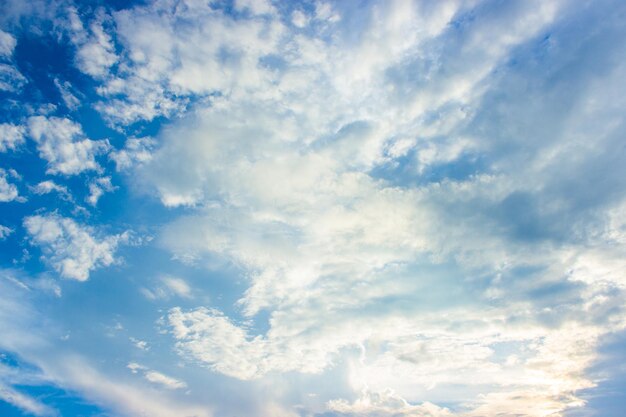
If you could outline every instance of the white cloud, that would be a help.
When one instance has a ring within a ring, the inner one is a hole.
[[[72,92],[72,85],[67,81],[61,82],[58,78],[54,78],[54,83],[58,90],[65,105],[68,109],[73,110],[77,109],[81,105],[81,100],[75,96]]]
[[[293,10],[291,22],[292,20],[293,25],[299,28],[303,28],[308,25],[309,21],[309,18],[303,11],[299,10]]]
[[[115,162],[117,171],[123,171],[128,170],[139,165],[145,164],[151,160],[153,149],[157,142],[151,138],[147,137],[145,138],[128,138],[125,143],[124,148],[114,151],[109,154],[109,158]]]
[[[13,229],[3,225],[0,225],[0,240],[4,240],[5,239],[12,233],[13,233]]]
[[[25,129],[23,126],[16,125],[8,123],[0,124],[0,152],[5,152],[8,150],[14,150],[18,148],[18,146],[24,143]]]
[[[162,282],[164,283],[167,288],[179,296],[184,297],[191,297],[191,290],[187,283],[183,279],[169,276],[167,276],[162,278]]]
[[[29,216],[24,219],[24,226],[30,237],[32,243],[41,247],[46,256],[46,260],[62,277],[84,281],[88,279],[91,271],[97,268],[109,266],[116,262],[114,255],[118,245],[127,241],[129,237],[125,234],[107,236],[101,239],[94,236],[95,230],[88,226],[81,226],[71,219],[62,217],[55,214]]]
[[[11,92],[18,92],[27,81],[27,79],[12,65],[0,63],[0,90]]]
[[[126,54],[116,73],[98,88],[98,93],[106,99],[97,105],[97,109],[114,124],[129,124],[141,119],[150,120],[161,115],[168,117],[178,114],[187,108],[190,97],[206,97],[210,94],[220,91],[226,92],[243,87],[255,90],[257,85],[271,81],[271,72],[258,65],[260,58],[275,51],[275,47],[284,28],[272,14],[274,9],[268,1],[240,1],[234,6],[248,15],[245,25],[236,24],[236,20],[208,4],[193,2],[179,8],[173,7],[168,1],[144,7],[120,11],[114,14],[118,40],[124,47]],[[185,28],[185,36],[180,36],[180,25]],[[259,14],[266,15],[261,19],[254,16]]]
[[[136,339],[132,337],[131,336],[130,340],[138,349],[146,351],[149,350],[148,342],[141,340]],[[129,366],[129,367],[132,371],[134,369]]]
[[[14,49],[17,43],[16,39],[9,33],[0,30],[0,57],[11,57]]]
[[[141,371],[145,379],[150,382],[156,384],[160,385],[168,389],[173,390],[185,388],[187,387],[187,384],[184,382],[168,376],[133,362],[130,362],[127,366],[133,373],[137,373]]]
[[[54,174],[75,175],[87,170],[100,170],[99,166],[95,160],[96,156],[109,150],[110,146],[107,140],[100,140],[96,141],[85,138],[80,125],[68,119],[55,117],[33,116],[28,119],[29,134],[37,144],[40,157],[48,161],[47,173]]]
[[[43,195],[48,194],[54,192],[58,193],[64,199],[68,201],[72,201],[72,197],[67,187],[58,184],[51,180],[46,180],[37,184],[33,187],[31,187],[33,193],[39,195]]]
[[[86,202],[95,207],[100,198],[103,195],[108,192],[113,192],[118,188],[113,186],[111,182],[111,177],[101,177],[96,179],[91,180],[88,185],[89,189],[89,195],[85,199]]]
[[[185,298],[192,298],[192,293],[191,289],[185,280],[181,278],[167,275],[165,275],[159,278],[159,283],[149,289],[145,287],[141,289],[142,294],[147,298],[151,300],[164,299],[168,299],[173,296]]]
[[[275,10],[273,6],[269,0],[235,0],[235,9],[239,11],[249,11],[251,14],[256,15],[271,14],[275,12]]]
[[[44,404],[38,400],[28,395],[22,393],[9,386],[5,385],[0,379],[0,399],[32,415],[45,417],[46,416],[54,416],[57,414],[55,410]]]
[[[118,59],[115,53],[115,49],[111,38],[106,32],[103,26],[103,20],[106,15],[99,13],[89,26],[88,30],[85,29],[76,9],[73,6],[68,9],[68,28],[70,32],[72,40],[77,49],[75,58],[77,67],[83,72],[95,78],[103,78],[109,74],[109,68],[115,64]]]
[[[0,91],[18,92],[27,81],[27,79],[21,74],[12,61],[13,52],[17,44],[15,37],[11,34],[0,30],[0,59],[6,62],[0,64]],[[3,151],[2,146],[2,131],[0,128],[0,151]]]
[[[55,361],[40,359],[38,363],[49,378],[57,384],[78,393],[85,398],[90,401],[123,416],[136,416],[147,415],[157,417],[169,417],[173,416],[188,417],[208,417],[213,415],[209,407],[177,401],[161,391],[157,396],[153,390],[149,390],[111,378],[94,368],[83,358],[73,355],[60,355]]]
[[[420,405],[411,405],[405,400],[394,393],[393,390],[387,390],[380,392],[372,392],[365,390],[361,394],[352,404],[344,400],[329,401],[328,406],[329,410],[337,413],[342,416],[377,417],[452,417],[455,416],[448,410],[427,402]]]
[[[205,2],[163,1],[99,16],[86,31],[75,12],[77,65],[99,81],[97,109],[113,124],[126,124],[194,109],[184,118],[174,120],[156,139],[128,139],[124,148],[109,154],[116,166],[159,197],[175,219],[162,230],[160,242],[177,259],[193,260],[200,265],[217,259],[232,264],[246,287],[236,304],[222,309],[190,307],[192,290],[181,278],[163,277],[141,290],[150,299],[186,298],[184,308],[169,309],[167,320],[181,356],[219,373],[247,381],[245,387],[271,386],[274,377],[316,379],[318,386],[346,383],[355,396],[330,401],[325,412],[370,416],[449,416],[453,413],[432,403],[454,403],[465,410],[458,415],[559,415],[581,403],[578,393],[596,382],[585,372],[597,358],[597,346],[603,335],[624,328],[625,248],[623,159],[624,101],[622,47],[605,41],[624,35],[618,21],[605,22],[588,38],[576,16],[598,8],[565,8],[563,2],[376,2],[369,4],[317,2],[305,12],[274,8],[270,2],[236,2],[236,18]],[[144,405],[107,384],[90,389],[136,413]],[[181,382],[137,364],[129,367],[156,385],[175,386]],[[41,226],[42,244],[65,259],[77,250],[52,249],[60,237]],[[281,406],[262,415],[291,414]],[[97,169],[94,152],[83,159]],[[302,405],[299,414],[315,413]]]
[[[0,202],[22,201],[23,200],[19,197],[19,193],[16,185],[9,182],[8,179],[12,172],[13,171],[8,172],[1,168],[0,169]]]
[[[165,375],[155,371],[147,371],[145,374],[145,378],[149,381],[163,386],[169,389],[178,389],[185,388],[187,385],[183,382],[174,378]]]
[[[599,96],[580,95],[581,109],[571,106],[573,117],[543,123],[534,134],[571,124],[570,130],[531,141],[521,115],[530,107],[523,89],[510,91],[523,78],[510,60],[529,49],[560,15],[560,2],[504,4],[494,7],[453,2],[420,3],[399,2],[366,10],[319,3],[309,32],[293,34],[278,21],[261,54],[238,48],[237,66],[222,65],[222,75],[204,79],[195,75],[215,67],[214,44],[194,42],[196,34],[213,35],[191,22],[187,46],[195,45],[193,58],[170,28],[181,15],[153,15],[142,8],[137,27],[119,25],[139,67],[166,89],[202,94],[215,89],[223,93],[164,131],[161,146],[138,172],[143,184],[152,185],[165,207],[181,206],[186,214],[164,228],[160,242],[179,259],[202,260],[218,256],[240,268],[248,286],[236,305],[247,320],[267,320],[268,329],[260,333],[215,309],[171,309],[167,318],[181,355],[220,373],[248,381],[283,373],[321,374],[358,349],[364,356],[352,362],[348,377],[355,392],[368,385],[380,393],[390,386],[411,404],[391,398],[399,408],[369,399],[372,415],[447,413],[438,407],[421,408],[423,399],[454,400],[460,385],[472,409],[488,415],[498,408],[517,413],[518,398],[535,399],[532,415],[561,412],[580,403],[575,393],[594,384],[584,370],[594,359],[598,335],[624,327],[621,308],[602,329],[590,324],[589,314],[600,317],[624,298],[605,289],[618,286],[621,263],[596,258],[607,244],[594,226],[580,235],[598,237],[596,251],[574,239],[548,237],[534,241],[527,235],[533,224],[544,231],[554,226],[565,204],[554,197],[557,160],[572,154],[572,167],[591,156],[590,141],[604,149],[614,148],[623,117],[612,110],[602,133],[570,141],[591,120],[610,87]],[[168,28],[158,46],[149,45],[143,31],[158,24]],[[207,16],[200,7],[198,21],[229,21],[218,13]],[[337,401],[348,415],[365,403]],[[601,81],[620,91],[617,73]],[[507,113],[500,108],[510,104],[511,96],[525,97]],[[230,78],[241,68],[248,68],[245,79]],[[549,303],[541,294],[553,292],[559,303]],[[601,223],[606,218],[605,206],[593,215]],[[537,86],[549,84],[542,74],[534,74]],[[621,249],[606,256],[615,261],[622,255]],[[543,271],[525,276],[521,271],[535,268]],[[129,10],[119,19],[134,23]],[[245,34],[258,41],[252,28]]]

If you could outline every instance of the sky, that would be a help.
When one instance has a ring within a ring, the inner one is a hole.
[[[291,1],[253,0],[0,0],[0,416],[14,417],[623,417],[626,395],[626,2],[619,0],[313,0]]]

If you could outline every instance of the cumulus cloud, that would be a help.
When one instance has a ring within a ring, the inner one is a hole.
[[[43,195],[48,194],[54,192],[58,193],[63,199],[70,201],[72,200],[71,194],[67,187],[58,184],[51,180],[46,180],[37,184],[33,187],[31,187],[33,193],[39,195]]]
[[[144,164],[150,161],[152,157],[153,149],[156,145],[156,141],[148,137],[143,138],[128,138],[125,143],[124,148],[110,152],[109,157],[111,159],[115,162],[117,171],[125,171],[142,164]]]
[[[0,169],[0,202],[23,201],[19,196],[19,193],[16,185],[9,182],[8,179],[11,177],[15,177],[16,175],[15,171],[11,170],[8,172],[1,168]]]
[[[96,156],[109,150],[110,146],[107,140],[100,140],[96,141],[85,138],[80,125],[68,119],[55,117],[33,116],[28,119],[29,134],[37,144],[40,157],[48,161],[48,168],[46,172],[52,174],[75,175],[88,170],[100,170],[99,164],[94,160]]]
[[[90,272],[97,268],[109,266],[116,262],[114,255],[118,245],[128,240],[127,234],[114,235],[98,238],[94,229],[88,226],[82,226],[69,218],[65,218],[55,214],[29,216],[24,219],[24,226],[30,238],[31,243],[40,247],[46,256],[46,260],[62,277],[84,281],[88,279]]]
[[[93,206],[96,206],[99,200],[105,193],[110,192],[114,192],[117,188],[111,182],[111,177],[102,177],[95,179],[91,180],[88,185],[89,191],[89,195],[84,200]]]
[[[387,390],[380,392],[371,392],[366,390],[361,393],[361,396],[352,403],[342,400],[329,401],[328,406],[329,410],[335,412],[341,416],[360,416],[385,417],[389,416],[400,417],[452,417],[453,415],[449,410],[437,406],[431,403],[424,403],[420,405],[412,405],[402,398],[398,396],[391,390]]]
[[[21,126],[8,123],[0,124],[0,152],[5,152],[9,150],[14,150],[18,148],[23,142],[24,144],[25,128]]]
[[[79,69],[90,76],[97,78],[103,78],[109,74],[109,68],[117,62],[117,58],[112,40],[103,27],[104,14],[100,12],[86,30],[77,10],[72,6],[68,10],[68,28],[72,41],[76,47],[76,64]]]

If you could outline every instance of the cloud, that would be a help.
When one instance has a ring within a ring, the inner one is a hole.
[[[153,370],[151,370],[143,366],[133,362],[126,365],[133,373],[142,372],[146,380],[152,383],[160,385],[168,389],[172,390],[185,388],[187,387],[186,383]]]
[[[187,283],[182,279],[180,278],[166,276],[161,279],[164,285],[170,290],[177,295],[183,297],[190,297],[191,293],[191,290]]]
[[[235,0],[235,9],[239,11],[248,11],[254,15],[258,15],[271,14],[275,12],[275,9],[272,5],[270,1],[266,0]]]
[[[111,177],[101,177],[96,179],[91,180],[88,185],[89,189],[89,195],[85,199],[86,202],[95,207],[101,196],[108,192],[114,192],[118,187],[113,186],[111,182]]]
[[[68,119],[55,117],[33,116],[28,119],[29,134],[37,144],[40,157],[48,161],[47,173],[53,174],[74,175],[90,170],[97,170],[101,169],[95,160],[96,155],[107,152],[110,147],[108,141],[104,140],[95,141],[85,138],[80,125]]]
[[[170,119],[153,138],[128,138],[121,149],[85,137],[80,126],[68,119],[38,116],[28,118],[28,130],[51,174],[98,173],[88,179],[90,205],[114,186],[95,158],[105,153],[142,193],[150,193],[167,209],[159,220],[159,247],[194,271],[208,264],[210,279],[228,274],[228,284],[206,284],[218,294],[202,307],[185,279],[152,272],[137,286],[146,298],[167,306],[164,322],[183,364],[199,364],[212,371],[201,375],[221,389],[244,392],[252,410],[242,415],[445,416],[505,415],[560,416],[583,404],[581,392],[599,383],[588,372],[604,335],[624,329],[626,238],[624,180],[624,45],[624,30],[619,2],[575,7],[562,1],[526,2],[456,1],[424,2],[314,2],[302,8],[262,1],[236,1],[228,11],[215,3],[165,0],[114,11],[99,9],[91,19],[70,8],[69,21],[77,68],[92,77],[98,102],[89,104],[126,137]],[[193,379],[183,382],[133,362],[128,366],[151,384],[148,391],[108,378],[82,361],[47,363],[47,373],[123,414],[209,415],[205,407],[185,406],[183,412],[167,400]],[[27,216],[23,222],[31,242],[42,247],[50,265],[64,277],[85,280],[94,269],[112,264],[124,235],[109,236],[57,214]],[[144,404],[158,386],[164,389],[163,404]],[[34,192],[62,191],[59,185],[44,180]],[[151,341],[151,352],[133,350],[134,355],[156,354],[160,345]],[[15,150],[20,138],[5,146]],[[70,87],[56,82],[62,94]],[[141,350],[144,341],[130,339]],[[67,95],[67,108],[76,103]]]
[[[128,138],[124,144],[124,148],[110,152],[109,157],[111,159],[115,162],[117,171],[125,171],[148,162],[151,161],[153,149],[156,145],[156,141],[148,137],[143,138]]]
[[[11,387],[4,385],[0,380],[0,399],[30,414],[37,416],[56,416],[56,411],[40,402],[36,399],[20,392]]]
[[[154,286],[150,289],[146,288],[141,289],[142,294],[147,298],[151,300],[164,299],[168,299],[173,296],[185,298],[192,298],[192,291],[190,287],[184,279],[167,275],[160,277],[158,285]]]
[[[63,390],[91,405],[96,405],[104,411],[123,416],[131,416],[148,415],[158,417],[209,417],[213,414],[210,408],[187,398],[173,397],[172,381],[165,379],[171,385],[166,389],[162,381],[153,382],[154,386],[165,388],[156,395],[155,389],[133,383],[108,369],[108,373],[98,370],[87,357],[79,355],[68,346],[66,340],[59,342],[59,322],[49,317],[44,317],[41,311],[35,306],[38,300],[37,294],[4,278],[11,272],[4,270],[0,272],[0,289],[5,296],[0,299],[0,329],[4,337],[0,340],[0,348],[9,355],[19,357],[19,363],[11,370],[0,363],[0,397],[25,410],[43,416],[54,416],[59,414],[49,406],[20,392],[13,384],[20,386],[27,385]],[[10,373],[4,379],[5,370]]]
[[[94,236],[96,232],[92,227],[80,225],[70,218],[65,218],[55,214],[29,216],[24,219],[24,226],[30,238],[31,243],[40,247],[46,256],[47,261],[62,277],[84,281],[88,279],[90,272],[97,268],[109,266],[116,262],[114,255],[118,245],[127,241],[129,237],[125,234],[105,236],[102,240]]]
[[[33,187],[31,187],[33,193],[39,195],[43,195],[48,194],[54,192],[58,193],[62,198],[68,201],[72,201],[72,197],[70,192],[67,187],[56,184],[53,180],[46,180],[37,184]]]
[[[25,129],[23,126],[16,125],[8,123],[0,124],[0,152],[5,152],[9,150],[13,150],[17,149],[20,145],[24,143]]]
[[[449,410],[437,406],[431,403],[424,403],[420,405],[412,405],[402,398],[398,396],[391,390],[387,390],[382,392],[373,392],[365,391],[352,403],[343,400],[331,401],[328,404],[328,408],[339,416],[350,416],[401,417],[452,417],[453,415]]]
[[[17,43],[15,37],[9,33],[0,30],[0,57],[11,57],[14,49]]]
[[[138,349],[146,351],[150,349],[147,342],[142,340],[134,339],[136,338],[131,337],[130,340]]]
[[[11,92],[18,92],[27,81],[27,79],[23,76],[12,62],[12,58],[13,52],[18,42],[12,34],[0,30],[0,58],[7,63],[0,63],[0,90]],[[0,152],[4,151],[3,146],[4,146],[3,141],[6,140],[5,136],[7,132],[2,128],[0,128]]]
[[[112,40],[103,27],[105,14],[99,13],[89,26],[88,30],[85,29],[77,10],[73,6],[68,9],[68,28],[72,41],[77,48],[75,59],[77,67],[83,72],[95,78],[102,78],[108,75],[110,67],[114,65],[118,60]]]
[[[6,226],[2,225],[0,225],[0,240],[3,240],[7,238],[14,230]]]
[[[503,410],[520,414],[516,396],[537,400],[531,415],[557,413],[580,404],[575,393],[594,384],[585,374],[585,367],[594,360],[598,336],[622,328],[621,309],[611,310],[623,297],[616,243],[603,235],[611,211],[624,199],[623,193],[597,193],[582,184],[609,182],[605,190],[622,190],[622,180],[615,175],[624,155],[610,157],[603,150],[615,149],[623,131],[622,101],[612,92],[621,91],[622,65],[612,66],[601,79],[592,75],[552,84],[574,57],[541,41],[550,32],[550,42],[566,44],[584,12],[565,10],[561,2],[495,4],[442,2],[430,5],[399,2],[387,7],[349,9],[319,5],[319,16],[338,16],[323,29],[295,35],[280,23],[260,56],[243,48],[236,62],[242,69],[252,62],[248,77],[233,83],[228,63],[223,76],[199,81],[188,75],[183,82],[169,71],[179,53],[175,74],[193,74],[196,65],[211,68],[215,59],[207,44],[204,54],[188,64],[178,34],[166,31],[159,47],[147,45],[138,34],[158,21],[166,28],[183,18],[178,14],[155,16],[143,8],[138,26],[122,28],[125,44],[136,49],[139,65],[167,88],[200,94],[217,88],[223,94],[199,105],[160,134],[161,146],[138,172],[142,184],[150,185],[165,207],[179,207],[184,214],[164,228],[159,241],[177,258],[201,263],[217,257],[240,269],[248,287],[235,305],[241,310],[227,315],[217,308],[171,309],[167,317],[180,354],[217,372],[247,381],[286,373],[322,374],[356,349],[365,353],[351,365],[350,378],[355,391],[367,385],[380,393],[390,387],[413,404],[432,397],[447,403],[463,393],[471,410]],[[605,272],[590,265],[603,262],[590,259],[612,246]],[[234,319],[240,312],[244,320],[259,321],[268,328],[260,332]],[[620,47],[597,53],[607,62],[616,62]],[[543,73],[540,54],[551,55],[553,72]],[[602,44],[602,36],[580,48],[594,50]],[[592,324],[612,310],[610,324]],[[565,86],[570,82],[581,82],[575,96]],[[406,403],[404,413],[427,412]],[[607,27],[607,39],[623,30]],[[217,12],[204,19],[229,20]],[[582,173],[604,173],[591,181]],[[189,23],[191,35],[204,31]],[[617,236],[621,227],[614,223],[611,234]],[[578,262],[589,262],[588,267],[571,268]],[[606,101],[616,107],[589,105]],[[565,111],[559,101],[570,103]]]
[[[9,92],[16,93],[20,91],[22,87],[26,84],[27,80],[14,66],[2,63],[0,63],[0,89]]]
[[[61,82],[58,78],[54,78],[54,83],[61,95],[61,97],[65,105],[68,109],[73,110],[77,109],[81,105],[81,100],[75,96],[72,92],[72,85],[67,81]]]
[[[14,171],[12,170],[8,172],[0,168],[0,202],[23,201],[19,196],[19,193],[16,185],[8,182],[8,177],[13,176]]]

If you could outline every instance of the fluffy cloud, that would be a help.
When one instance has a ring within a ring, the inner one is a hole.
[[[117,171],[124,171],[139,165],[144,164],[150,161],[152,157],[153,148],[156,146],[156,141],[150,138],[127,138],[123,149],[113,151],[109,154],[109,158],[115,162]]]
[[[100,170],[99,166],[95,160],[96,156],[109,150],[108,141],[104,140],[95,141],[85,138],[80,125],[68,119],[54,117],[34,116],[28,119],[29,134],[37,144],[40,157],[48,161],[47,173],[54,174],[74,175],[89,170]]]
[[[0,152],[5,152],[8,150],[14,150],[20,145],[24,142],[25,130],[24,126],[15,125],[8,123],[0,124]]]
[[[11,57],[14,49],[17,43],[16,39],[9,33],[0,30],[0,57]]]
[[[91,271],[97,268],[109,266],[116,262],[114,255],[118,245],[128,240],[127,234],[107,236],[101,239],[94,236],[95,232],[93,228],[80,225],[70,218],[66,218],[53,214],[28,216],[24,220],[24,225],[33,244],[41,247],[49,264],[63,277],[84,281],[88,279]]]
[[[96,206],[100,198],[103,195],[108,192],[114,192],[118,188],[112,185],[111,181],[111,177],[102,177],[93,180],[89,182],[88,186],[89,190],[89,195],[84,200],[93,206]]]
[[[15,172],[13,170],[8,172],[0,168],[0,202],[8,202],[17,200],[20,201],[19,193],[16,185],[9,182],[8,179],[11,176],[16,176],[11,174]]]
[[[79,69],[92,77],[101,78],[108,75],[110,67],[114,65],[117,61],[115,50],[111,37],[106,33],[103,24],[104,14],[100,13],[89,26],[88,30],[85,29],[76,9],[73,7],[68,8],[68,29],[73,42],[76,47],[76,64]]]
[[[442,408],[430,403],[426,403],[419,405],[412,405],[408,403],[402,398],[398,396],[391,390],[387,390],[382,392],[375,392],[365,391],[360,394],[362,395],[351,404],[344,400],[331,401],[328,405],[329,409],[341,416],[385,417],[389,416],[400,417],[452,417],[453,415],[449,410]]]
[[[39,183],[32,187],[32,192],[38,195],[43,195],[48,194],[54,192],[58,193],[63,199],[70,201],[72,200],[72,196],[67,187],[56,184],[53,180],[47,180]]]

